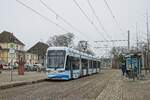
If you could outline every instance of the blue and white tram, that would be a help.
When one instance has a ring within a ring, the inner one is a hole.
[[[100,71],[100,60],[96,57],[80,52],[71,48],[63,47],[49,47],[46,54],[46,72],[48,79],[57,79],[66,80],[78,78],[83,76],[90,75],[94,73],[96,73]]]

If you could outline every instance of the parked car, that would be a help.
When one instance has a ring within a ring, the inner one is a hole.
[[[41,72],[39,71],[44,71],[45,69],[45,67],[40,64],[34,64],[34,65],[36,69],[36,71]]]
[[[13,69],[17,69],[18,67],[18,65],[13,65]]]
[[[12,67],[8,64],[3,64],[3,69],[6,70],[10,70]]]
[[[35,65],[34,67],[32,64],[25,64],[25,70],[28,71],[36,71]]]

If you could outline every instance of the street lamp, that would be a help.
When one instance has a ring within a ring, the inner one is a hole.
[[[13,61],[14,57],[13,57],[15,53],[15,49],[14,48],[10,48],[9,51],[10,56],[11,54],[11,63],[10,61],[11,65],[11,81],[13,81],[13,76],[12,78],[13,72]]]
[[[1,62],[1,55],[2,47],[0,45],[0,62]],[[1,66],[2,63],[0,63],[0,68]],[[0,73],[1,73],[1,72],[0,71]]]
[[[0,45],[0,59],[1,61],[1,56],[2,48]]]
[[[9,53],[11,57],[10,61],[11,69],[11,81],[13,81],[13,60],[15,56],[15,50],[14,46],[11,46],[9,49]],[[15,40],[14,40],[13,36],[10,36],[10,42],[11,44],[14,43]]]
[[[0,45],[0,60],[1,63],[1,54],[2,49]],[[2,62],[1,64],[0,62],[0,67],[2,68]],[[0,71],[1,74],[1,69]]]

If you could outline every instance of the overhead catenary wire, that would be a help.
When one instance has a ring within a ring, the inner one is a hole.
[[[117,20],[114,14],[113,13],[113,12],[111,8],[107,2],[107,0],[104,0],[104,2],[112,16],[117,26],[122,33],[124,33]]]
[[[87,0],[88,4],[90,7],[92,11],[92,12],[94,15],[99,24],[101,28],[107,36],[107,38],[108,36],[110,40],[111,38],[108,34],[108,33],[104,27],[102,23],[96,13],[91,3],[90,4],[90,0]]]
[[[16,0],[17,2],[27,8],[35,13],[40,16],[47,21],[55,25],[59,28],[63,30],[64,31],[69,33],[69,31],[65,29],[65,28],[58,24],[54,22],[47,17],[41,14],[41,13],[34,9],[30,7],[24,3],[18,0]]]
[[[95,29],[99,34],[100,35],[106,40],[107,40],[105,37],[99,30],[94,23],[88,16],[80,6],[76,0],[73,0],[73,1],[78,8],[79,8],[82,13],[90,23]]]
[[[87,34],[85,34],[75,27],[65,19],[61,16],[48,5],[43,1],[45,0],[40,0],[40,1],[47,9],[53,13],[65,23],[73,29],[77,31],[79,34],[80,32],[80,36],[81,35],[84,37],[89,38],[85,35]],[[83,34],[84,34],[84,35],[83,36]]]

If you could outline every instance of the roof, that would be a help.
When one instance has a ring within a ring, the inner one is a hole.
[[[125,55],[126,58],[135,57],[141,57],[142,55],[142,53],[140,52],[136,52],[134,53],[129,53]]]
[[[46,50],[67,50],[72,48],[64,47],[50,47]]]
[[[43,56],[46,54],[46,51],[49,46],[46,44],[42,42],[39,42],[37,43],[26,52],[36,54],[38,55]]]
[[[24,46],[26,45],[17,38],[13,35],[14,34],[6,31],[4,31],[0,33],[0,43],[14,43],[19,44]]]
[[[84,57],[88,57],[94,59],[92,58],[99,60],[99,58],[95,56],[90,55],[86,53],[81,52],[72,48],[66,47],[50,47],[46,50],[66,50],[64,51],[68,52],[80,55]]]

